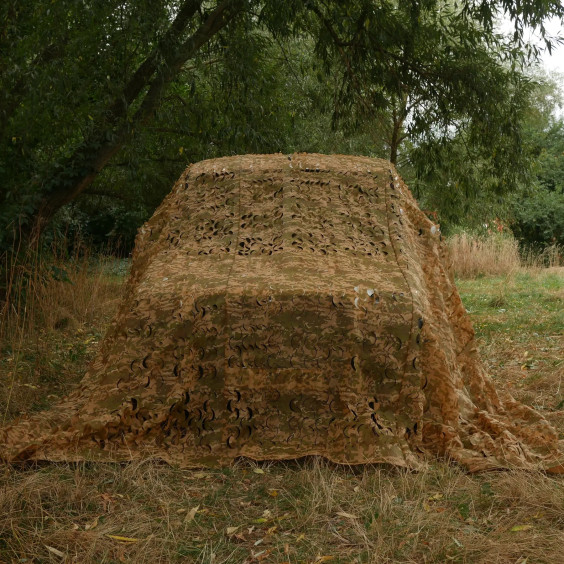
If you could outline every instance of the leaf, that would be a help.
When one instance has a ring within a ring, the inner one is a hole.
[[[315,560],[315,564],[326,562],[334,560],[334,557],[329,555],[325,555],[327,556],[320,556]]]
[[[199,505],[194,507],[187,513],[185,520],[185,522],[189,522],[193,520],[200,507]]]
[[[258,518],[253,521],[253,523],[260,524],[265,523],[269,520],[265,518]]]
[[[209,476],[210,475],[202,472],[198,472],[198,473],[193,474],[193,477],[197,479],[201,479],[205,478]]]
[[[268,495],[272,497],[278,497],[278,491],[274,489],[270,489],[272,490],[268,490]]]
[[[96,518],[89,523],[88,523],[84,526],[84,530],[90,530],[95,528],[98,524],[99,516],[97,516]]]
[[[443,494],[439,493],[437,493],[432,496],[428,498],[428,501],[433,501],[440,500],[443,498]]]
[[[117,541],[131,543],[139,542],[140,539],[131,537],[128,537],[116,535],[112,535],[108,534],[107,537]]]
[[[53,547],[46,545],[45,546],[45,547],[48,551],[57,556],[61,558],[65,558],[66,557],[65,553],[64,553],[57,549]]]
[[[236,527],[227,527],[226,530],[227,535],[233,535],[239,528],[239,526],[234,526]]]
[[[252,471],[256,474],[265,474],[264,470],[263,470],[260,468],[256,468]]]
[[[304,539],[305,539],[305,534],[303,533],[297,536],[299,537],[296,538],[296,542],[298,542]]]
[[[529,524],[524,524],[526,525],[517,525],[511,528],[510,531],[511,532],[516,532],[529,530],[533,528],[533,525]]]

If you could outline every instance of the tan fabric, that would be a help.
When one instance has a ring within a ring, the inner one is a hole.
[[[0,456],[7,460],[126,460],[154,456],[184,467],[224,465],[241,455],[256,459],[288,459],[317,453],[339,463],[385,462],[417,469],[424,461],[425,453],[453,459],[472,471],[504,467],[555,467],[562,458],[556,433],[539,413],[508,398],[502,402],[480,364],[470,323],[447,268],[446,251],[436,227],[419,210],[411,194],[388,162],[362,157],[293,154],[241,156],[207,161],[190,166],[148,223],[140,231],[123,304],[81,386],[56,407],[0,431]]]

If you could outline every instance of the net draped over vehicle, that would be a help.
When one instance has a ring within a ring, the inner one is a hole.
[[[365,157],[299,154],[247,155],[205,161],[189,166],[151,219],[140,229],[123,301],[93,363],[78,388],[49,411],[29,416],[0,431],[0,456],[4,461],[45,460],[126,460],[155,457],[183,467],[222,466],[242,456],[258,460],[290,459],[318,454],[340,464],[385,463],[419,469],[430,455],[457,461],[471,471],[512,467],[563,471],[557,433],[538,412],[496,392],[478,357],[473,330],[449,272],[447,252],[438,229],[424,214],[389,162]]]

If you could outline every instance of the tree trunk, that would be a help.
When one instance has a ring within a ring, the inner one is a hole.
[[[124,145],[131,135],[132,129],[150,120],[167,85],[178,75],[186,61],[193,57],[203,45],[211,39],[239,14],[243,4],[241,0],[223,0],[193,34],[182,42],[182,37],[189,23],[200,7],[201,1],[188,0],[183,4],[165,36],[158,46],[139,67],[123,90],[108,107],[105,119],[93,133],[78,146],[71,157],[42,183],[47,189],[27,230],[27,238],[35,239],[39,236],[57,211],[75,198],[87,188],[110,160]],[[128,107],[148,88],[138,110],[127,120]]]

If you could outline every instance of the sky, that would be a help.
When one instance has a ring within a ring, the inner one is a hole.
[[[546,71],[551,74],[558,73],[562,74],[561,81],[564,79],[564,45],[559,45],[552,49],[552,54],[545,52],[542,57],[542,64]],[[564,38],[564,28],[558,18],[553,18],[545,23],[545,27],[549,36],[560,36]],[[505,19],[500,26],[501,31],[505,33],[511,34],[513,29],[513,24],[509,19]],[[529,33],[528,37],[532,39],[538,46],[544,46],[544,42],[540,40],[539,34]]]
[[[541,66],[550,77],[560,84],[561,91],[564,93],[564,44],[557,45],[553,45],[551,55],[547,51],[543,40],[541,40],[539,34],[530,33],[526,37],[539,46],[544,48],[545,50],[541,57]],[[545,22],[545,26],[547,33],[550,37],[560,36],[564,39],[564,27],[558,18],[554,18]],[[501,32],[512,35],[513,29],[513,24],[509,19],[505,19],[500,24],[499,28]],[[558,118],[564,118],[564,107],[555,108],[554,116]]]

